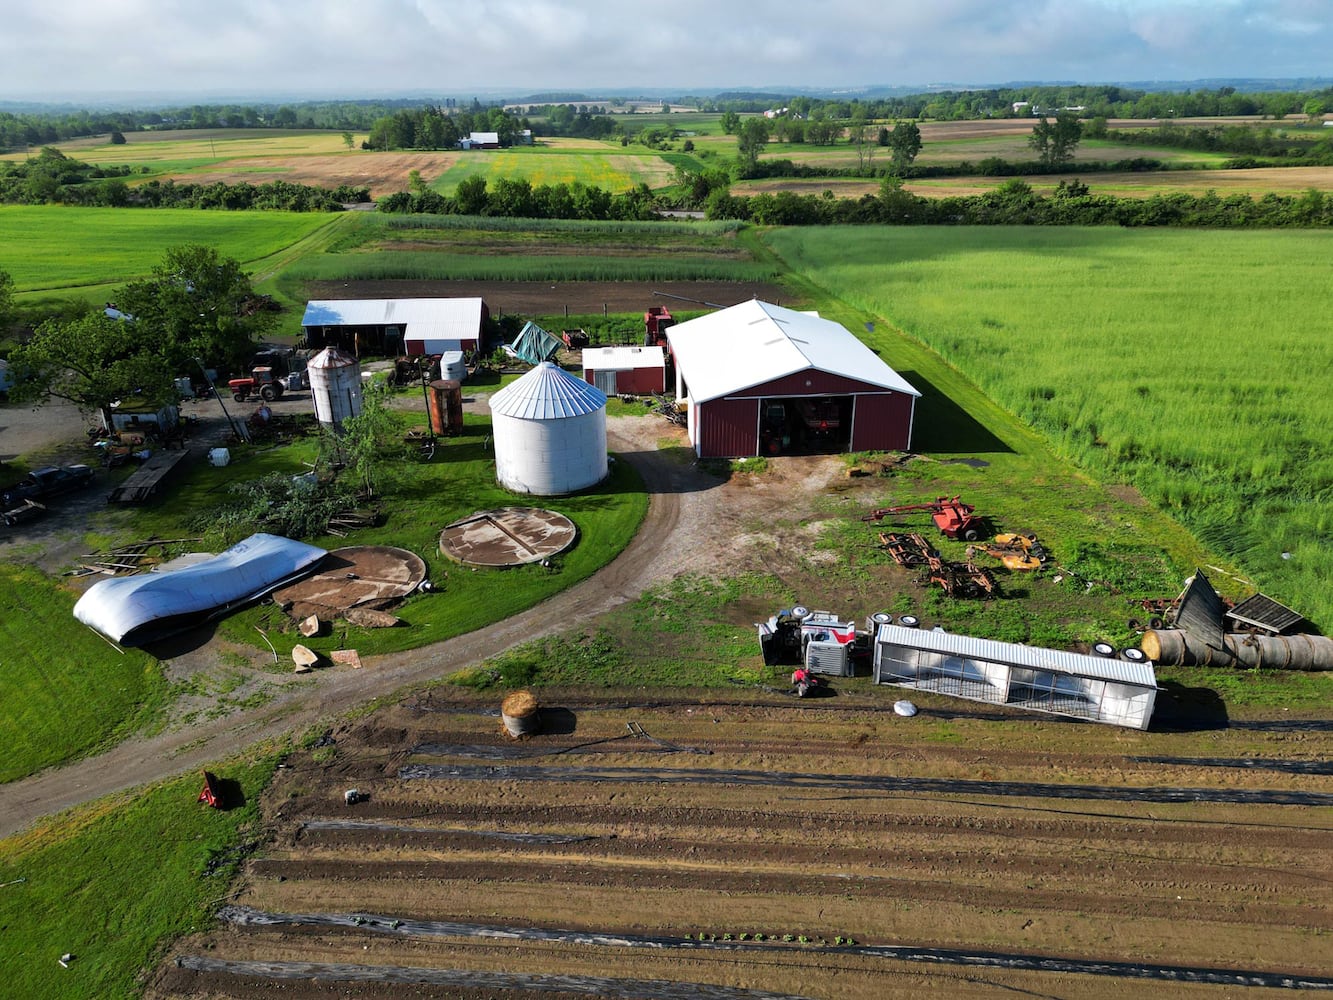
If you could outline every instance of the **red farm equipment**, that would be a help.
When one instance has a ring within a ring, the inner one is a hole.
[[[666,330],[676,323],[666,306],[650,306],[644,315],[645,331],[643,346],[658,346],[667,349],[668,345]]]
[[[286,387],[280,377],[276,376],[272,367],[260,366],[253,369],[250,377],[233,379],[228,382],[229,389],[237,402],[244,402],[252,396],[258,396],[267,403],[282,398]]]
[[[878,508],[865,515],[863,521],[879,521],[887,516],[912,512],[928,512],[943,535],[956,540],[976,541],[988,533],[983,518],[976,515],[974,506],[964,503],[956,496],[951,498],[939,497],[934,502],[902,505]]]

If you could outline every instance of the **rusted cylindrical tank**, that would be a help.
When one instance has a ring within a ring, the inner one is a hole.
[[[1145,631],[1140,646],[1153,662],[1168,665],[1194,665],[1317,671],[1333,670],[1333,638],[1309,634],[1271,636],[1242,633],[1229,633],[1224,636],[1223,650],[1208,645],[1184,630],[1163,629]]]
[[[463,411],[461,385],[459,381],[450,379],[432,381],[429,385],[429,415],[432,432],[437,435],[457,435],[463,432]]]

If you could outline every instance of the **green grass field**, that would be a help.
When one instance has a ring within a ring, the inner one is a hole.
[[[0,782],[7,782],[117,742],[161,716],[168,699],[168,686],[158,661],[138,650],[120,652],[72,618],[75,596],[38,572],[7,561],[0,561],[0,706],[0,746],[7,748],[0,760]]]
[[[526,180],[533,186],[580,183],[619,194],[643,183],[655,189],[671,182],[673,167],[655,153],[645,150],[641,152],[613,152],[609,145],[596,149],[568,149],[541,147],[469,151],[435,181],[432,187],[444,195],[451,195],[462,180],[481,175],[490,185],[499,180]]]
[[[1333,364],[1333,319],[1309,297],[1327,285],[1325,261],[1333,244],[1333,233],[1302,231],[1265,232],[1006,228],[872,229],[868,228],[774,231],[767,238],[787,263],[829,292],[895,323],[975,381],[995,400],[1042,432],[1061,453],[1100,475],[1130,483],[1185,523],[1208,547],[1235,560],[1255,584],[1326,628],[1333,622],[1333,573],[1326,544],[1333,528],[1333,400],[1326,387]],[[1243,597],[1253,588],[1232,582],[1226,590]]]
[[[121,284],[148,275],[170,247],[193,243],[205,244],[245,265],[269,256],[330,224],[332,216],[316,213],[232,212],[176,209],[138,210],[4,205],[0,207],[0,270],[9,271],[18,294]]]
[[[45,821],[23,835],[0,842],[0,924],[5,930],[5,994],[16,997],[116,1000],[142,996],[141,973],[157,959],[163,942],[206,927],[246,853],[240,842],[257,835],[257,798],[272,773],[274,757],[218,765],[219,776],[234,781],[246,801],[223,812],[195,802],[201,783],[198,774],[114,796]],[[65,952],[75,956],[65,969],[57,961]]]

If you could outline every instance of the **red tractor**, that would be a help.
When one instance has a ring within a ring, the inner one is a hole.
[[[258,396],[266,402],[271,402],[282,397],[285,390],[284,382],[275,375],[272,367],[260,366],[253,369],[250,377],[229,380],[228,385],[236,402],[244,402],[253,396]]]
[[[952,498],[939,497],[932,503],[921,503],[879,508],[865,515],[863,521],[879,521],[890,515],[918,511],[931,513],[935,524],[946,537],[974,542],[989,533],[982,518],[975,515],[975,506],[964,503],[956,496]]]

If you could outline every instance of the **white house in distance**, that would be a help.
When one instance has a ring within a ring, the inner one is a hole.
[[[336,347],[358,358],[367,355],[436,355],[454,351],[476,351],[480,346],[489,311],[482,298],[413,298],[409,299],[335,300],[313,300],[308,302],[302,322],[308,348]]]
[[[700,457],[741,457],[780,453],[789,448],[824,452],[909,450],[916,401],[921,394],[846,328],[816,315],[753,300],[668,328],[667,337],[675,364],[677,401],[686,403],[688,439]]]

